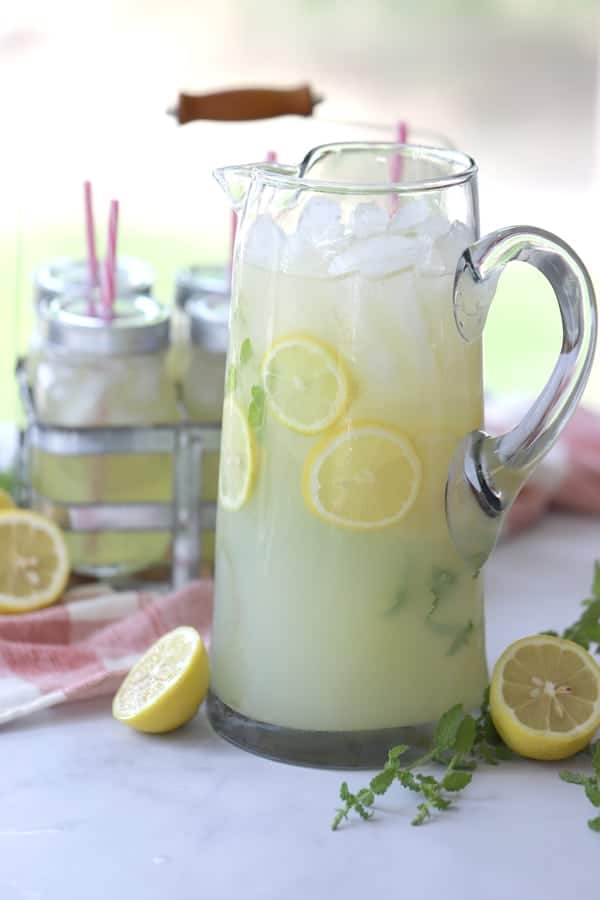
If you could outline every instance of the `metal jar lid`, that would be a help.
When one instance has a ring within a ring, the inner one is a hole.
[[[89,282],[89,272],[87,260],[81,260],[65,257],[60,257],[52,260],[38,268],[34,275],[34,301],[37,307],[57,297],[64,296],[80,296],[87,290]],[[151,266],[141,259],[120,256],[118,260],[116,270],[117,296],[151,295],[155,281],[155,273]]]
[[[190,321],[190,336],[192,344],[200,347],[208,352],[225,354],[227,352],[229,333],[229,313],[230,307],[229,296],[218,293],[192,297],[187,303],[185,309]]]
[[[110,356],[151,353],[168,347],[170,322],[168,312],[156,299],[144,296],[118,298],[114,306],[112,319],[108,320],[88,314],[86,299],[65,297],[56,298],[41,310],[41,318],[46,343],[54,349],[80,354],[88,354],[98,356]]]
[[[197,266],[184,267],[177,272],[175,282],[175,305],[180,309],[184,308],[189,300],[199,296],[220,294],[229,298],[230,292],[230,281],[229,272],[223,266]]]

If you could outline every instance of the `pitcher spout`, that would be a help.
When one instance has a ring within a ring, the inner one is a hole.
[[[287,179],[298,177],[298,167],[263,162],[250,164],[228,166],[215,169],[213,174],[228,199],[233,210],[238,213],[243,209],[251,184],[256,177],[272,178],[283,177]]]

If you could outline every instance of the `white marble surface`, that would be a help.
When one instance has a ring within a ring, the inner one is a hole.
[[[288,767],[245,754],[212,735],[203,713],[179,733],[163,738],[139,736],[111,720],[108,699],[45,713],[0,730],[0,900],[217,900],[241,897],[247,900],[396,897],[405,900],[471,898],[482,900],[563,900],[567,897],[597,897],[600,884],[600,838],[584,824],[593,811],[580,790],[557,779],[560,765],[512,762],[495,769],[481,769],[454,811],[422,829],[408,825],[415,799],[398,791],[371,823],[354,822],[333,834],[329,829],[342,773]],[[600,557],[600,521],[552,518],[524,537],[500,547],[488,568],[487,608],[490,661],[514,638],[546,627],[561,627],[574,619],[591,580],[593,558]],[[352,787],[364,784],[365,772],[347,776]]]

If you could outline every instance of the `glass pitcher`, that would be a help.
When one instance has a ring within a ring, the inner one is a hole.
[[[343,767],[380,765],[393,743],[421,744],[437,718],[452,704],[478,707],[486,682],[481,568],[494,546],[504,515],[525,479],[565,426],[582,392],[592,363],[596,332],[595,300],[589,276],[576,254],[557,237],[533,227],[508,227],[479,240],[477,165],[460,152],[390,144],[355,143],[322,146],[310,152],[299,167],[264,164],[224,168],[215,173],[240,217],[235,256],[219,488],[210,719],[217,731],[236,744],[269,757],[301,763]],[[482,332],[500,272],[513,259],[538,267],[554,287],[563,323],[563,344],[548,384],[523,421],[511,432],[496,438],[483,432]]]

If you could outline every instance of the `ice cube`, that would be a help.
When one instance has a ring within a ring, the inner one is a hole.
[[[501,271],[492,273],[482,280],[474,282],[468,272],[463,273],[456,286],[455,297],[457,323],[460,331],[464,338],[469,341],[478,339],[483,331],[491,303],[494,297]]]
[[[329,264],[329,275],[342,275],[357,272],[367,277],[382,277],[413,266],[418,256],[420,243],[418,239],[412,239],[397,235],[390,235],[386,234],[355,242],[350,248],[336,255]]]
[[[459,258],[463,252],[474,240],[474,233],[470,228],[460,221],[454,221],[447,231],[436,240],[435,245],[435,249],[440,256],[446,270],[454,272]]]
[[[306,204],[298,220],[297,232],[301,237],[317,246],[337,241],[343,236],[344,230],[341,220],[341,208],[337,202],[327,197],[312,197]]]
[[[403,203],[398,211],[391,219],[389,223],[389,229],[392,233],[409,231],[413,230],[432,216],[432,208],[430,203],[422,197],[417,198]]]
[[[428,219],[422,224],[422,232],[433,239],[439,238],[447,234],[451,229],[451,224],[447,217],[441,213],[437,208]]]
[[[358,238],[365,238],[384,233],[388,225],[388,216],[385,210],[381,207],[374,203],[360,203],[355,208],[352,213],[349,224],[352,233]]]
[[[326,263],[323,255],[313,243],[307,240],[300,234],[296,233],[291,235],[287,238],[281,264],[281,270],[289,274],[314,277],[326,274]]]
[[[278,269],[286,245],[286,236],[282,229],[266,214],[262,214],[250,225],[243,248],[245,262],[268,269]]]

